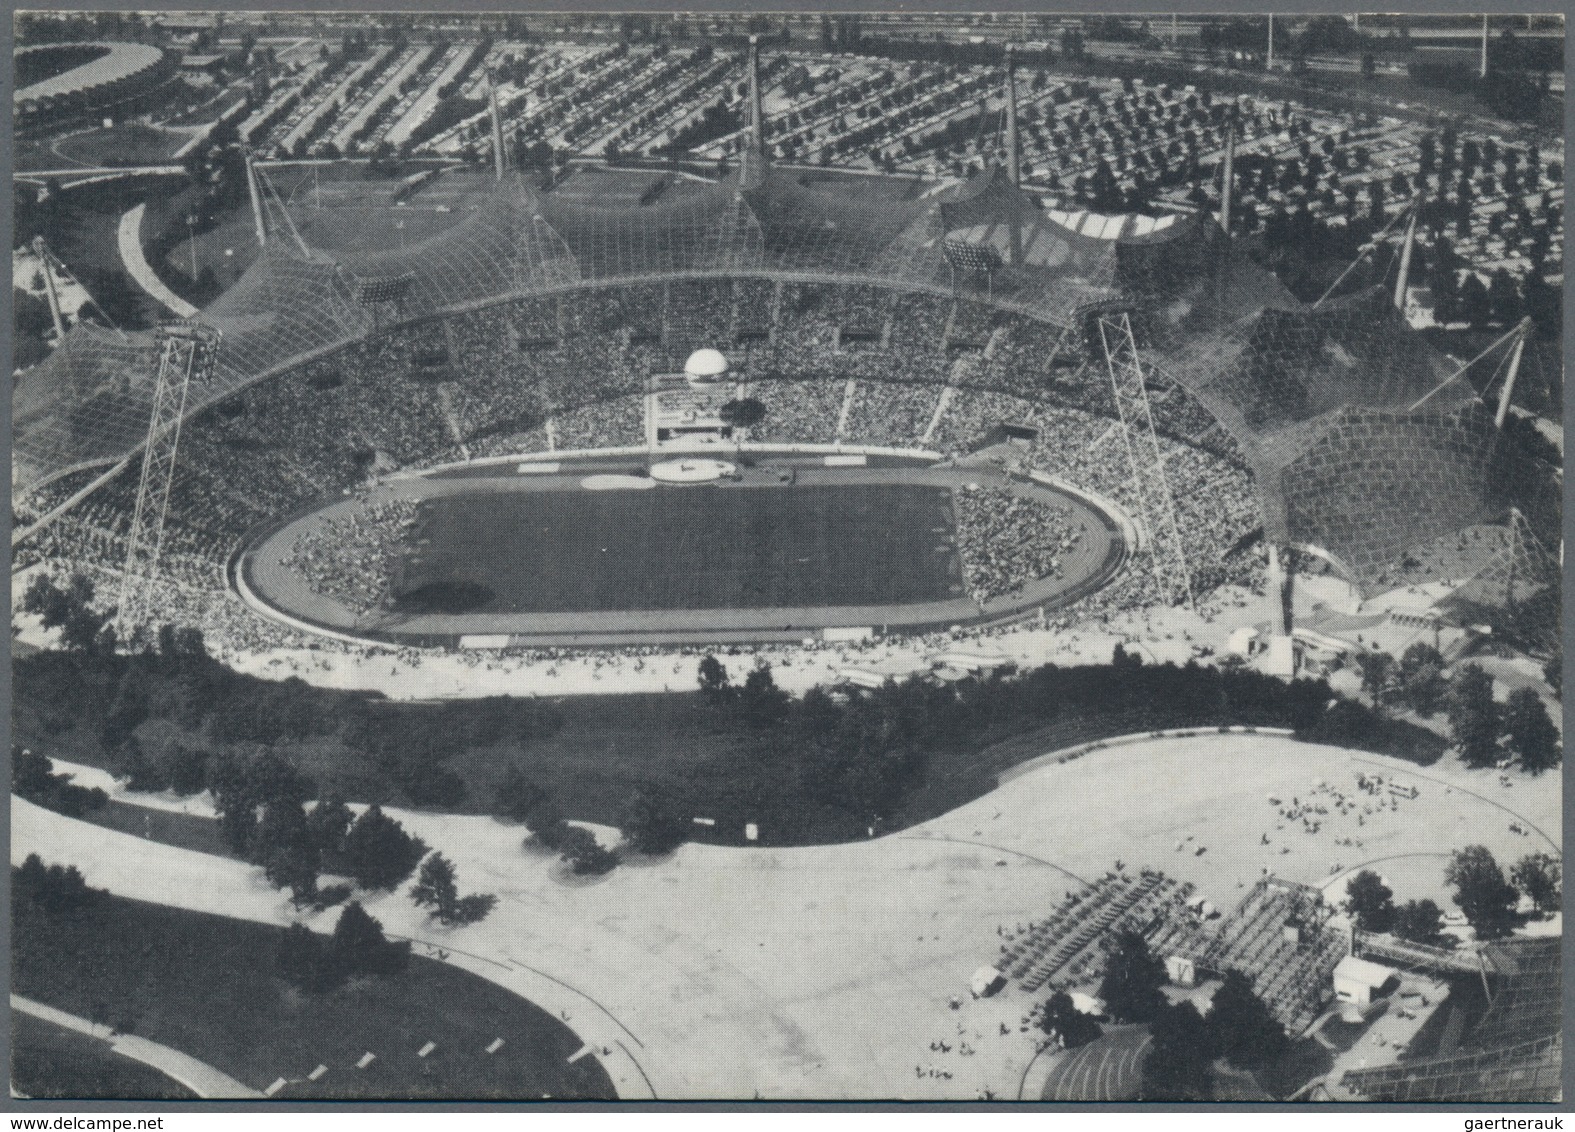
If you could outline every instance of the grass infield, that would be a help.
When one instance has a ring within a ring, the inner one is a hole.
[[[428,611],[468,594],[469,612],[549,613],[554,612],[886,605],[952,599],[960,579],[950,492],[944,488],[890,484],[636,492],[507,492],[435,497],[422,503],[419,543],[405,556],[395,593],[405,611]]]

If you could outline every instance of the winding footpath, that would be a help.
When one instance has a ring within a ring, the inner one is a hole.
[[[139,204],[122,215],[118,227],[117,236],[119,256],[128,273],[147,294],[180,318],[187,319],[194,318],[200,310],[179,297],[161,281],[145,258],[141,241],[141,228],[146,205]]]
[[[104,1042],[114,1052],[151,1067],[183,1085],[203,1100],[241,1100],[262,1099],[263,1094],[248,1087],[211,1066],[175,1049],[135,1036],[115,1033],[109,1028],[13,993],[9,996],[12,1010]]]

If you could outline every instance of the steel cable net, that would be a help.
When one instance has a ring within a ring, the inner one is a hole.
[[[193,390],[192,408],[211,402],[298,357],[308,356],[365,334],[375,326],[372,312],[355,301],[351,282],[332,258],[317,252],[305,254],[276,237],[233,287],[200,314],[199,319],[222,333],[214,380],[210,386]]]
[[[1467,1044],[1476,1049],[1490,1050],[1559,1033],[1562,1028],[1562,937],[1555,936],[1502,942],[1485,949],[1489,966],[1495,973],[1490,1008],[1468,1036]]]
[[[1414,338],[1398,333],[1371,294],[1308,313],[1207,218],[1154,219],[1043,212],[998,170],[916,201],[820,190],[748,153],[738,170],[718,184],[683,183],[679,194],[649,207],[602,207],[531,190],[519,177],[506,178],[472,216],[409,247],[372,254],[302,252],[291,232],[280,231],[238,283],[199,317],[223,332],[215,383],[193,393],[192,409],[374,332],[383,320],[467,310],[596,281],[655,280],[691,273],[857,279],[1002,307],[1061,328],[1078,327],[1103,304],[1131,310],[1144,365],[1172,376],[1192,400],[1166,409],[1183,420],[1186,435],[1214,433],[1219,448],[1239,447],[1258,476],[1270,537],[1324,546],[1366,581],[1414,543],[1483,513],[1486,438],[1478,415],[1449,410],[1470,388],[1459,381],[1417,416],[1350,412],[1351,406],[1394,408],[1437,368]],[[17,387],[18,490],[76,464],[131,452],[145,434],[151,384],[149,345],[83,326]],[[684,306],[674,293],[645,296],[635,286],[617,300],[630,333],[659,334],[678,352],[692,344],[682,325],[639,313]],[[999,270],[953,272],[944,249],[957,240],[1000,253]],[[362,305],[367,284],[408,274],[412,277],[398,304]],[[955,336],[968,337],[966,313],[985,304],[958,303]],[[520,325],[523,339],[556,337],[558,329]]]
[[[13,481],[25,488],[79,464],[118,458],[133,449],[145,436],[151,403],[156,349],[153,334],[144,332],[125,334],[84,321],[73,328],[49,357],[27,371],[13,388]]]
[[[1347,1090],[1369,1100],[1379,1102],[1408,1102],[1525,1103],[1558,1101],[1562,1096],[1562,1036],[1552,1036],[1490,1051],[1401,1062],[1391,1066],[1346,1072],[1339,1083]]]
[[[711,272],[757,268],[764,265],[762,232],[758,221],[733,188],[724,182],[684,193],[676,198],[637,208],[603,207],[548,195],[541,199],[542,219],[558,234],[575,259],[582,279],[641,277],[704,271]]]
[[[1324,551],[1365,591],[1378,592],[1396,581],[1386,572],[1414,546],[1492,517],[1503,505],[1497,482],[1497,435],[1491,410],[1475,399],[1454,409],[1427,409],[1411,412],[1347,407],[1320,420],[1295,457],[1274,468],[1260,468],[1256,474],[1282,506],[1265,516],[1271,538]]]
[[[1461,1053],[1347,1073],[1341,1081],[1347,1088],[1378,1101],[1415,1101],[1528,1102],[1560,1100],[1562,1055],[1562,936],[1507,940],[1484,948],[1483,955],[1491,989],[1489,1009],[1464,1038]]]
[[[1495,624],[1495,632],[1528,645],[1534,649],[1551,651],[1559,645],[1562,623],[1561,575],[1557,558],[1538,540],[1519,510],[1512,512],[1509,523],[1492,533],[1502,541],[1480,568],[1438,603],[1439,610],[1457,624]]]
[[[400,307],[404,317],[414,317],[462,307],[514,292],[546,290],[572,283],[582,277],[579,263],[567,244],[541,215],[540,200],[518,176],[505,179],[483,205],[459,223],[407,247],[370,254],[348,254],[341,258],[347,272],[358,280],[397,277],[408,273],[413,277]]]

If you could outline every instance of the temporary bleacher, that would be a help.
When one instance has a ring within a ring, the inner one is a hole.
[[[1075,977],[1086,973],[1087,965],[1101,954],[1103,942],[1125,929],[1143,934],[1164,917],[1171,905],[1180,904],[1190,893],[1190,886],[1184,886],[1158,872],[1145,869],[1135,877],[1112,871],[1083,891],[1068,893],[1066,900],[1045,920],[1032,923],[1010,943],[1002,944],[996,967],[1026,991],[1036,991],[1064,971]]]

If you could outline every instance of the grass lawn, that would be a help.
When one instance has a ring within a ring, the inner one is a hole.
[[[439,496],[421,504],[420,545],[406,553],[395,589],[398,609],[454,612],[447,598],[465,589],[477,595],[464,612],[544,613],[611,610],[714,609],[881,605],[949,599],[959,587],[949,490],[905,485],[724,489],[665,492],[497,492]]]
[[[114,1052],[106,1043],[18,1012],[13,1012],[11,1036],[12,1050],[11,1077],[13,1089],[29,1099],[92,1100],[142,1099],[171,1100],[197,1099],[188,1089],[153,1068]]]
[[[393,979],[354,982],[326,996],[304,996],[273,975],[274,957],[284,931],[275,927],[107,896],[77,918],[51,922],[23,901],[13,908],[12,981],[18,993],[83,1017],[107,1019],[126,1030],[189,1054],[261,1091],[280,1076],[291,1080],[279,1098],[364,1099],[470,1099],[613,1098],[612,1084],[593,1056],[566,1063],[581,1043],[566,1027],[533,1005],[484,980],[431,959],[414,957],[407,972]],[[320,1062],[330,1071],[315,1083],[303,1080]],[[377,1057],[361,1071],[354,1065],[368,1051]],[[497,1037],[504,1047],[490,1056],[483,1049]],[[424,1060],[416,1054],[430,1040],[437,1048]]]
[[[55,143],[55,150],[68,159],[89,166],[124,163],[158,165],[172,162],[176,153],[191,138],[187,133],[133,123],[92,130],[70,136]]]

